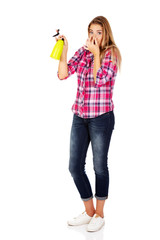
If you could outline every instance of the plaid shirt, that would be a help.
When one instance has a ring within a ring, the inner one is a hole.
[[[94,80],[93,70],[94,62],[94,57],[92,53],[88,50],[86,50],[83,46],[76,51],[74,55],[67,64],[68,66],[68,76],[61,80],[64,80],[76,72],[77,74],[77,92],[76,99],[71,109],[73,113],[74,113],[80,117],[85,118],[94,118],[102,114],[114,110],[114,105],[112,99],[113,91],[115,80],[117,73],[117,65],[112,63],[111,58],[111,51],[109,50],[106,51],[104,59],[102,61],[101,67],[98,69],[96,77],[96,83]],[[57,75],[60,80],[59,75],[57,71]]]

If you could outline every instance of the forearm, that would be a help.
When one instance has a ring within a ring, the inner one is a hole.
[[[95,54],[97,55],[94,55],[94,63],[93,72],[94,78],[94,82],[96,82],[96,78],[97,72],[101,65],[100,64],[100,58],[99,54]]]
[[[68,72],[67,59],[67,50],[63,50],[61,57],[59,61],[58,72],[60,80],[61,79],[62,79],[68,76]]]

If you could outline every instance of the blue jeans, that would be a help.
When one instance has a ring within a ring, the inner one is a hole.
[[[92,199],[93,195],[90,183],[85,171],[86,157],[88,147],[90,142],[91,142],[92,151],[93,155],[93,163],[95,175],[95,197],[100,200],[104,200],[108,198],[109,181],[108,160],[108,153],[112,132],[114,128],[115,120],[114,113],[115,112],[111,111],[98,116],[94,118],[82,118],[74,114],[73,119],[70,136],[70,149],[69,170],[73,178],[75,184],[79,192],[81,199],[85,201]]]

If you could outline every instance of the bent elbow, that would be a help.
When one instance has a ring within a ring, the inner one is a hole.
[[[68,74],[66,75],[59,75],[59,79],[62,80],[66,79],[67,77],[68,79]]]
[[[57,77],[58,75],[59,80],[63,80],[67,78],[68,77],[68,73],[64,75],[65,74],[59,74],[61,73],[57,72]]]

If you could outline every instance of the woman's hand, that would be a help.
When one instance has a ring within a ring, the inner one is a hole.
[[[63,38],[64,40],[63,50],[66,50],[67,52],[68,48],[68,42],[65,36],[64,35],[60,35],[54,39],[56,39],[56,41],[57,41]]]
[[[85,46],[84,44],[84,48],[87,50],[88,50],[93,53],[94,57],[95,56],[100,54],[100,52],[97,40],[92,35],[91,37],[87,39],[86,44]]]

